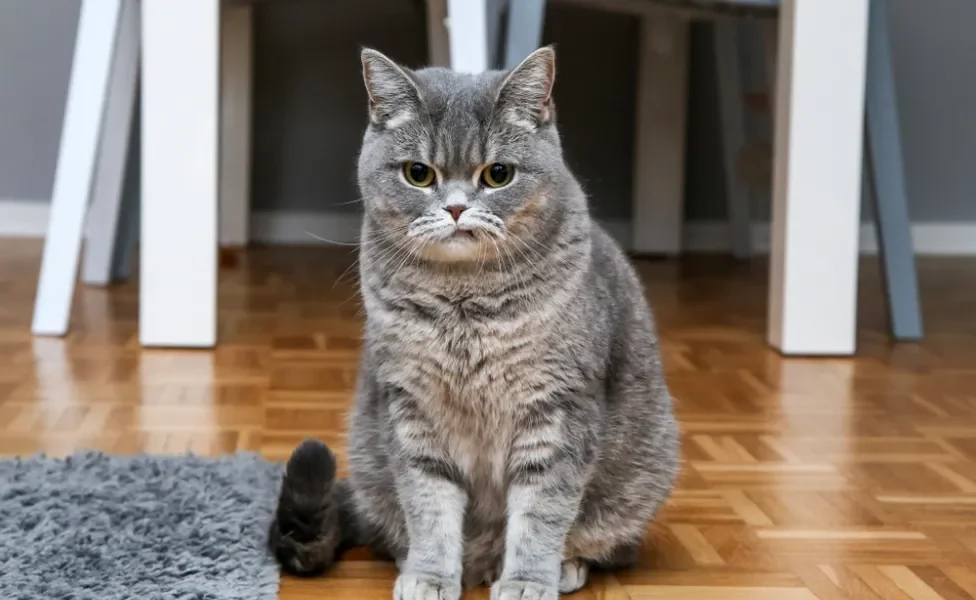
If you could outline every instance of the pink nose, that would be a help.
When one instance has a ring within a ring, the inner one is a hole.
[[[461,214],[469,207],[461,205],[452,205],[445,208],[452,216],[455,221],[459,219]]]

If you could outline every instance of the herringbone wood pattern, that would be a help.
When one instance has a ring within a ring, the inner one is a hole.
[[[594,577],[579,599],[924,600],[976,597],[976,302],[976,260],[922,260],[921,273],[929,338],[921,345],[888,344],[876,262],[865,261],[859,356],[852,360],[784,360],[764,345],[765,265],[713,258],[674,262],[639,262],[661,329],[667,370],[683,427],[685,465],[679,487],[650,533],[639,569]],[[132,284],[78,291],[71,334],[65,340],[32,338],[29,327],[41,245],[32,241],[0,241],[0,454],[65,453],[84,446],[118,453],[257,450],[271,459],[284,459],[304,436],[319,436],[344,455],[344,418],[356,370],[361,319],[349,253],[318,248],[252,250],[221,272],[220,347],[214,351],[141,350],[137,338],[137,291]],[[359,552],[322,579],[283,580],[282,599],[389,599],[395,569]],[[487,590],[477,590],[470,598],[487,598]]]

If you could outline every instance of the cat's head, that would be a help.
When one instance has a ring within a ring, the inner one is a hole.
[[[555,191],[565,172],[551,95],[555,76],[555,54],[550,46],[535,51],[512,71],[467,75],[436,67],[414,71],[400,66],[376,50],[362,50],[363,73],[369,100],[369,122],[359,160],[359,185],[374,234],[427,259],[452,262],[479,261],[503,251],[529,253],[525,247],[551,225],[560,213]]]

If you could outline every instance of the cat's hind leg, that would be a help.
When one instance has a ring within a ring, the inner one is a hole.
[[[586,585],[590,571],[612,571],[631,567],[637,562],[640,546],[640,540],[620,544],[608,553],[594,554],[588,557],[582,557],[576,556],[564,559],[561,565],[559,588],[560,594],[571,594],[581,589]]]
[[[561,573],[558,587],[560,594],[571,594],[583,588],[587,581],[589,570],[589,563],[583,559],[579,558],[571,558],[563,561],[561,565]]]

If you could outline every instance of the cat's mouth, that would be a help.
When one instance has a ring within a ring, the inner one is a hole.
[[[451,230],[445,231],[435,240],[429,239],[424,243],[420,244],[419,250],[425,257],[444,262],[460,262],[483,261],[491,257],[497,249],[497,245],[489,242],[495,236],[479,228],[458,227]]]

